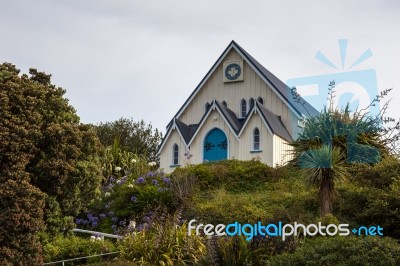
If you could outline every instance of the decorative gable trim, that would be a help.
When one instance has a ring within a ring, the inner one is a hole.
[[[199,124],[190,141],[188,144],[188,146],[190,146],[192,142],[193,142],[197,135],[200,130],[212,111],[217,110],[220,115],[228,126],[237,140],[239,140],[237,133],[233,128],[231,124],[222,111],[220,106],[217,104],[216,100],[213,100],[212,104],[208,111],[206,113],[202,118],[199,123]]]
[[[220,56],[198,85],[178,111],[174,117],[179,117],[188,106],[199,91],[222,62],[231,49],[234,49],[246,62],[256,73],[272,90],[288,107],[295,115],[299,120],[302,116],[302,112],[297,109],[293,104],[277,87],[266,75],[259,67],[263,67],[251,57],[244,49],[239,46],[236,42],[232,41]],[[172,119],[167,126],[167,129],[172,125]],[[311,105],[310,108],[314,108]]]
[[[252,109],[249,113],[244,122],[240,131],[238,135],[240,137],[244,131],[248,123],[253,115],[258,114],[261,118],[261,119],[265,125],[268,131],[273,135],[274,133],[272,129],[268,123],[265,120],[258,110],[257,105],[257,103],[255,103]]]
[[[157,154],[157,155],[161,155],[160,154],[164,146],[173,130],[177,130],[178,133],[180,137],[185,145],[185,146],[188,150],[188,146],[189,147],[184,138],[179,128],[176,123],[175,118],[174,118],[172,122],[173,122],[169,129],[168,130],[166,136],[165,136],[160,144]]]

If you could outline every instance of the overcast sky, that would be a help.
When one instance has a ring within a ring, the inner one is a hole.
[[[169,0],[155,1],[115,0],[69,1],[39,0],[35,1],[1,0],[0,17],[0,61],[13,63],[26,74],[30,67],[53,74],[53,82],[67,90],[67,96],[84,123],[95,123],[115,120],[121,117],[131,117],[135,120],[141,119],[164,131],[167,124],[230,42],[234,40],[268,69],[283,81],[293,78],[335,73],[347,70],[346,66],[354,61],[369,48],[374,55],[351,70],[375,69],[379,89],[394,88],[391,115],[400,117],[400,1],[360,1],[265,1],[213,1]],[[349,39],[345,68],[341,68],[341,59],[338,47],[338,39]],[[336,70],[316,60],[315,55],[319,50],[340,68]]]

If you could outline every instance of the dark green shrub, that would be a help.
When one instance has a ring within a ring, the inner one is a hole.
[[[352,171],[353,179],[359,183],[364,186],[370,187],[374,187],[379,189],[383,189],[388,188],[395,180],[400,178],[400,163],[399,159],[391,156],[387,156],[380,162],[372,166],[364,165],[355,165]]]
[[[74,236],[65,237],[63,236],[58,236],[50,242],[46,243],[43,247],[43,253],[45,262],[49,262],[68,259],[100,254],[104,253],[108,253],[116,251],[116,247],[112,242],[105,240],[91,240],[89,235],[85,238]],[[99,261],[103,259],[101,257],[97,257],[89,260],[90,262],[95,261]],[[80,264],[85,261],[79,261],[75,264]]]
[[[190,166],[183,168],[176,169],[172,176],[185,172],[195,177],[201,189],[213,189],[223,187],[230,191],[241,191],[241,192],[254,189],[266,182],[272,182],[276,181],[280,178],[284,178],[287,174],[285,167],[277,168],[272,168],[261,162],[256,160],[246,161],[228,160],[226,161],[214,162]]]
[[[397,265],[400,260],[400,245],[394,239],[377,237],[364,237],[349,236],[345,237],[322,237],[308,240],[303,246],[293,253],[287,253],[270,258],[270,265],[300,266],[305,265],[309,266],[332,265],[372,265],[376,266],[380,265],[384,266]]]
[[[144,226],[148,226],[157,215],[168,212],[172,213],[175,209],[170,188],[171,184],[171,179],[167,177],[161,172],[155,172],[149,171],[147,174],[136,178],[134,173],[123,176],[112,176],[107,179],[102,190],[101,197],[88,211],[79,215],[75,220],[76,223],[79,228],[87,228],[91,230],[113,233],[114,234],[123,234],[128,231],[141,230]]]
[[[140,232],[135,232],[124,238],[119,248],[122,259],[129,261],[138,263],[140,265],[193,265],[205,256],[206,252],[206,248],[202,237],[194,235],[188,236],[188,230],[186,224],[177,227],[170,218],[162,223],[157,223],[148,230],[143,230]]]
[[[246,241],[246,236],[239,236],[229,237],[214,237],[207,240],[208,264],[206,263],[200,264],[203,265],[265,265],[267,259],[274,255],[283,253],[284,252],[292,252],[296,250],[299,242],[298,238],[289,237],[284,241],[279,237],[271,237],[255,236],[250,241]]]
[[[400,239],[400,230],[399,226],[400,220],[400,198],[394,187],[389,189],[381,189],[358,186],[348,185],[339,189],[339,193],[340,197],[338,203],[338,216],[355,226],[360,225],[370,226],[371,225],[380,225],[383,229],[384,236],[389,236]]]
[[[27,182],[23,181],[17,182],[12,180],[8,180],[0,184],[0,265],[41,265],[42,261],[42,248],[36,235],[40,231],[44,229],[43,212],[45,195],[38,189],[34,187]]]

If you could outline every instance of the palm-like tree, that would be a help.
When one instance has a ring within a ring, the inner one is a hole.
[[[348,106],[343,110],[333,109],[325,109],[317,116],[307,119],[304,127],[297,140],[291,143],[293,150],[293,158],[291,163],[299,167],[301,175],[307,179],[311,184],[319,187],[319,195],[321,211],[322,216],[333,211],[332,207],[332,203],[335,197],[335,187],[339,181],[345,180],[348,176],[348,169],[355,163],[362,163],[369,164],[378,162],[387,151],[380,137],[380,124],[379,119],[363,115],[358,112],[351,113]]]

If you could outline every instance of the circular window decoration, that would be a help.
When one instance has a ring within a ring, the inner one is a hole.
[[[241,74],[241,67],[236,63],[232,63],[228,65],[225,70],[225,75],[228,80],[236,80]]]

